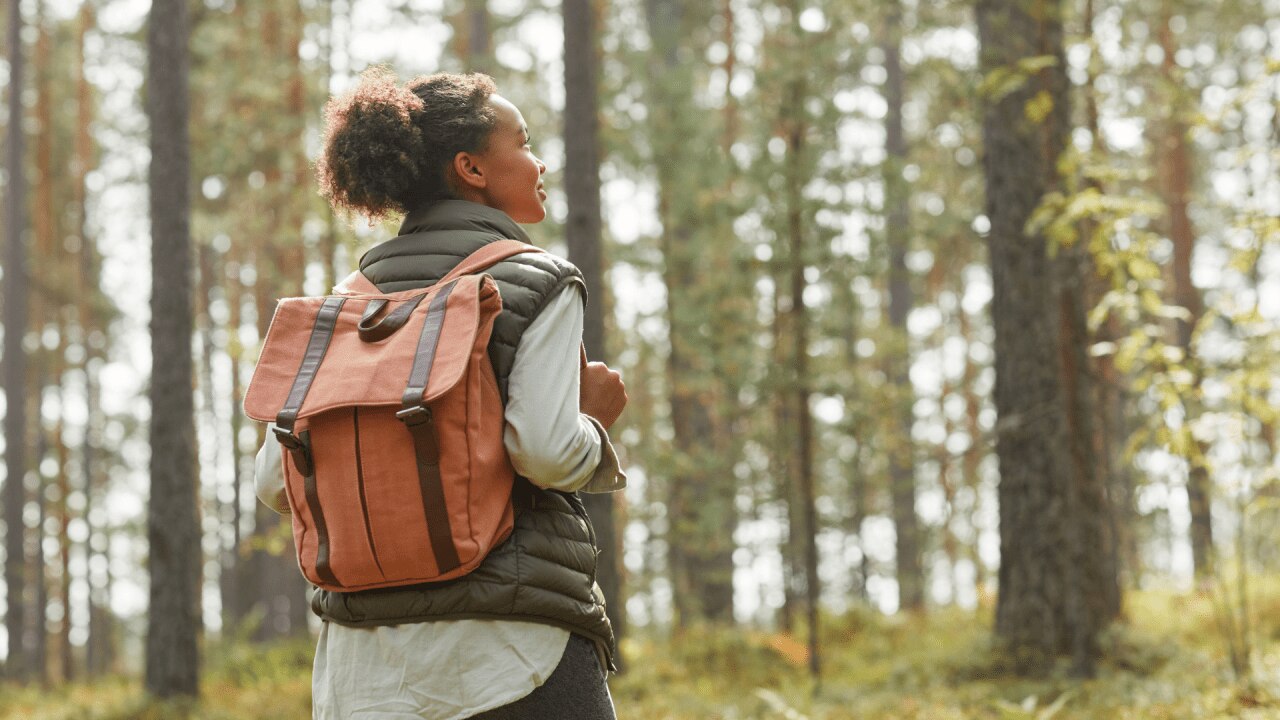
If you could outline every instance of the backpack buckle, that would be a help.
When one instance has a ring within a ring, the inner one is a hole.
[[[280,444],[287,449],[292,451],[300,449],[304,447],[300,439],[290,431],[279,427],[273,427],[272,430]]]
[[[304,476],[310,477],[313,471],[309,447],[307,443],[289,430],[274,426],[272,429],[281,446],[289,451],[299,472]]]
[[[428,423],[432,421],[432,412],[430,408],[421,405],[417,405],[400,410],[396,413],[396,417],[409,427],[413,427],[424,423]]]

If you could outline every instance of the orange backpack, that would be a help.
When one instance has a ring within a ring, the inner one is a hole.
[[[512,489],[515,475],[503,443],[504,411],[487,348],[494,321],[503,307],[497,285],[490,275],[476,274],[513,255],[542,250],[510,239],[489,244],[472,254],[432,287],[384,294],[357,270],[327,296],[284,298],[278,304],[244,401],[245,415],[259,421],[275,421],[275,434],[282,446],[285,483],[299,565],[308,582],[328,590],[344,592],[452,579],[472,571],[513,529]]]

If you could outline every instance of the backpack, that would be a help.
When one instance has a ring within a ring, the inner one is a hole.
[[[292,514],[292,530],[300,569],[309,582],[324,589],[343,592],[448,580],[472,571],[512,532],[514,520],[511,498],[515,473],[503,444],[504,412],[487,345],[502,303],[495,280],[481,271],[516,254],[543,251],[518,241],[502,240],[483,246],[431,287],[384,294],[357,270],[325,296],[280,299],[244,399],[244,413],[255,420],[275,423],[274,433],[282,448],[286,494]]]

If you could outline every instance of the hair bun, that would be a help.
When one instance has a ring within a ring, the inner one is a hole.
[[[365,69],[353,90],[331,99],[324,108],[325,136],[316,169],[320,191],[337,211],[360,212],[375,221],[393,212],[407,212],[423,202],[452,196],[447,167],[457,152],[483,150],[497,117],[487,101],[496,90],[490,77],[476,73],[465,75],[442,73],[416,78],[406,86],[400,86],[394,73],[384,65]]]

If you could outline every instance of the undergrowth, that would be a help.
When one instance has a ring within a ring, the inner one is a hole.
[[[1104,657],[1093,680],[1072,680],[1066,666],[1039,679],[1017,678],[1008,672],[1009,662],[992,643],[989,607],[973,612],[940,608],[923,617],[884,617],[864,610],[822,620],[822,683],[810,679],[804,636],[745,629],[696,628],[669,636],[648,633],[624,641],[625,672],[610,681],[620,720],[876,719],[883,720],[1145,720],[1280,719],[1280,600],[1259,603],[1256,616],[1267,620],[1255,630],[1254,674],[1247,682],[1234,677],[1215,629],[1212,603],[1207,598],[1164,592],[1137,592],[1127,595],[1126,619],[1101,638]],[[311,641],[301,640],[261,647],[242,642],[210,643],[206,650],[201,697],[197,703],[162,703],[144,698],[137,678],[113,677],[49,689],[0,686],[0,720],[273,720],[310,717]],[[1270,591],[1259,598],[1280,598]]]

